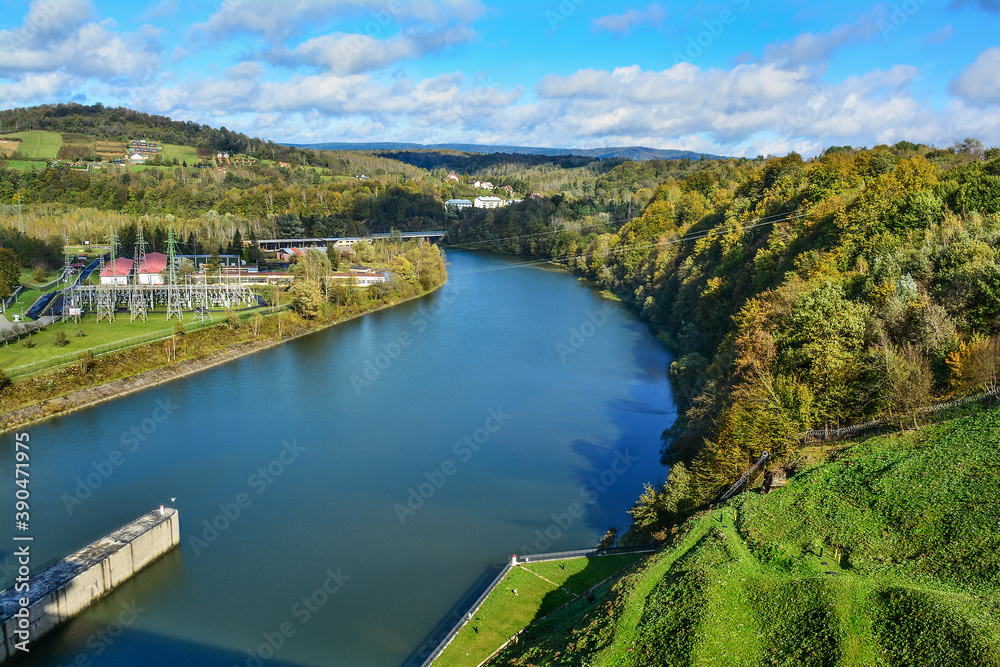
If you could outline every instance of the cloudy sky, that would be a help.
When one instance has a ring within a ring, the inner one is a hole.
[[[582,0],[164,0],[148,3],[120,0],[0,0],[0,108],[70,101],[116,105],[242,131],[282,142],[362,141],[465,142],[570,147],[641,145],[734,155],[783,154],[793,149],[811,156],[828,145],[893,143],[903,139],[943,146],[972,135],[991,147],[1000,143],[1000,0],[900,0],[877,4],[862,0],[706,0],[699,2],[645,2]]]

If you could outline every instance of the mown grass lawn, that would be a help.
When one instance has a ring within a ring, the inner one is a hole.
[[[162,158],[164,162],[175,159],[180,163],[187,161],[188,165],[191,166],[198,164],[199,160],[197,149],[193,147],[170,144],[163,144],[160,146]]]
[[[166,336],[172,334],[177,319],[167,322],[164,309],[150,314],[148,321],[129,322],[129,313],[117,313],[115,323],[104,321],[97,323],[95,314],[88,314],[80,323],[66,322],[55,322],[27,339],[33,342],[33,347],[25,347],[23,340],[0,347],[0,367],[6,371],[50,359],[58,359],[64,362],[74,361],[81,352],[106,344],[126,341],[133,338],[159,335]],[[189,314],[185,316],[184,325],[188,332],[202,327],[200,320],[193,320]],[[67,344],[61,347],[55,343],[59,332],[65,333]],[[215,324],[225,321],[221,313],[215,313]]]
[[[27,158],[34,158],[55,159],[64,142],[59,132],[41,131],[27,131],[3,135],[4,138],[18,138],[22,140],[18,151]]]
[[[20,160],[10,160],[6,161],[7,169],[24,171],[39,170],[46,168],[47,164],[43,162],[39,162]]]
[[[644,557],[644,553],[618,555],[524,564],[511,570],[437,660],[433,663],[438,667],[475,667],[531,622],[546,615],[587,592],[592,587]]]

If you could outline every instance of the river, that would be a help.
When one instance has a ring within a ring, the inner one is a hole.
[[[496,255],[452,252],[449,284],[429,297],[370,315],[236,361],[30,428],[33,564],[65,555],[163,503],[180,509],[182,546],[53,634],[35,644],[18,665],[224,666],[263,665],[400,667],[459,600],[510,554],[583,548],[594,545],[610,526],[627,527],[627,509],[641,492],[643,482],[661,480],[667,471],[658,464],[659,435],[675,417],[667,376],[670,356],[635,316],[564,272]],[[13,433],[3,437],[0,507],[14,515]],[[4,579],[13,576],[12,518],[4,521],[0,566]]]

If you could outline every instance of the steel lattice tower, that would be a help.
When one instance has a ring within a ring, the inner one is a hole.
[[[178,283],[176,251],[176,243],[172,227],[170,225],[168,235],[167,270],[167,322],[173,315],[177,317],[178,321],[182,321],[183,317],[181,288]]]
[[[139,238],[136,247],[135,257],[136,265],[135,276],[130,294],[130,321],[134,322],[136,319],[140,319],[144,322],[148,320],[148,311],[145,292],[142,288],[139,278],[139,271],[146,263],[145,243],[143,236],[143,231],[141,225],[139,227]]]
[[[117,303],[117,276],[116,253],[116,241],[113,230],[109,230],[110,258],[110,265],[112,268],[112,281],[109,289],[98,292],[97,303],[97,321],[98,323],[105,319],[110,322],[114,322]]]
[[[62,304],[61,321],[65,323],[71,319],[75,322],[79,323],[80,319],[79,314],[71,315],[69,310],[75,310],[77,303],[77,296],[73,284],[69,282],[71,275],[71,259],[67,248],[68,244],[68,238],[64,238],[64,265],[62,271],[63,279],[68,283],[62,292]]]

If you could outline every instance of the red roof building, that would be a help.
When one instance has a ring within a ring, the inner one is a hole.
[[[101,284],[115,284],[124,285],[128,283],[128,277],[131,273],[134,262],[130,259],[124,258],[117,258],[114,262],[107,265],[101,272]]]
[[[163,284],[163,277],[161,274],[166,270],[167,264],[167,257],[164,253],[153,252],[147,254],[143,263],[138,266],[137,275],[140,284]]]

